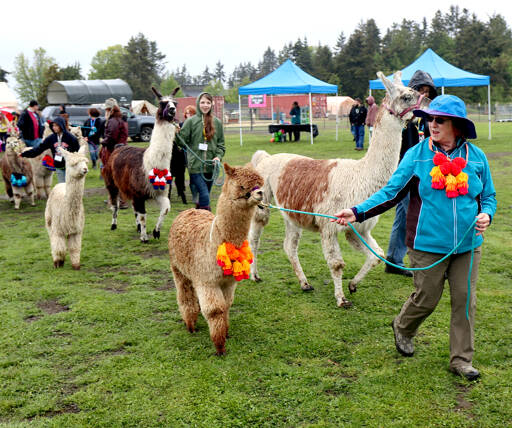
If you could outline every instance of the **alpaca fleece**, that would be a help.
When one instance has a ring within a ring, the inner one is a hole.
[[[169,234],[169,248],[170,264],[177,290],[177,300],[181,315],[189,331],[194,332],[198,315],[201,311],[209,325],[210,335],[219,356],[225,353],[225,342],[229,327],[229,310],[233,302],[236,282],[232,275],[224,276],[222,268],[216,264],[217,249],[223,242],[230,242],[239,248],[247,238],[251,220],[257,205],[262,199],[263,178],[250,166],[232,168],[225,163],[226,179],[217,206],[217,212],[215,216],[210,211],[191,209],[180,213],[173,222]]]

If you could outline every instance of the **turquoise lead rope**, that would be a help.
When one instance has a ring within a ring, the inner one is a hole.
[[[402,270],[417,271],[427,270],[439,264],[453,254],[462,243],[470,231],[473,230],[471,256],[468,277],[468,287],[466,305],[466,317],[469,321],[469,309],[471,293],[471,276],[473,264],[475,239],[476,239],[476,232],[474,229],[477,219],[475,219],[465,232],[459,243],[447,254],[439,260],[429,266],[418,268],[407,268],[390,262],[376,253],[358,232],[350,222],[348,224],[352,230],[364,245],[379,259],[389,265]],[[338,217],[324,214],[288,209],[268,204],[269,208],[274,208],[288,212],[316,216],[337,220],[338,220]]]

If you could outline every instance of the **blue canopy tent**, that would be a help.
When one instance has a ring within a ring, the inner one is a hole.
[[[313,142],[312,106],[311,97],[312,93],[318,94],[337,93],[337,85],[328,84],[312,76],[305,72],[289,59],[278,68],[266,76],[245,86],[239,87],[239,114],[240,136],[240,143],[242,146],[242,129],[241,106],[241,95],[260,95],[267,94],[271,95],[278,94],[290,94],[309,93],[309,101],[311,145]],[[272,105],[272,117],[273,115],[273,103]]]
[[[418,70],[422,70],[428,72],[432,77],[435,85],[442,88],[442,94],[444,94],[444,87],[488,86],[488,98],[489,110],[488,114],[489,126],[489,139],[491,139],[491,124],[490,91],[490,77],[485,75],[480,75],[468,72],[452,65],[435,53],[432,49],[428,48],[422,55],[411,64],[402,70],[402,80],[405,86],[408,84],[413,74]],[[370,96],[372,89],[385,89],[380,79],[370,80]],[[392,80],[392,75],[387,77]]]

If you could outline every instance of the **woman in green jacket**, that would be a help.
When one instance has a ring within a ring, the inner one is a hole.
[[[194,152],[187,155],[188,160],[187,164],[189,172],[191,184],[195,185],[199,192],[199,201],[195,208],[210,210],[210,192],[213,182],[213,171],[215,162],[220,162],[225,152],[225,146],[222,122],[214,116],[212,111],[213,103],[213,98],[209,93],[203,92],[198,97],[196,101],[196,114],[185,121],[183,127],[176,136],[176,143],[187,150]]]

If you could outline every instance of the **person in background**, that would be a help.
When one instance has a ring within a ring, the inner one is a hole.
[[[9,128],[10,130],[11,125],[6,115],[2,112],[0,112],[0,151],[5,151],[5,143],[8,136]]]
[[[123,120],[123,116],[115,98],[110,98],[105,101],[105,111],[106,123],[104,129],[104,137],[101,142],[100,157],[102,164],[106,165],[111,154],[117,145],[126,145],[128,137],[128,124]],[[119,209],[128,209],[128,204],[119,197]]]
[[[185,121],[181,130],[176,136],[175,142],[181,147],[186,148],[185,143],[201,160],[189,152],[187,163],[191,182],[197,187],[199,194],[199,200],[195,207],[199,209],[211,210],[210,205],[210,193],[213,182],[213,172],[215,163],[220,162],[225,152],[225,145],[223,128],[222,123],[218,118],[213,115],[213,96],[206,92],[202,92],[197,98],[196,103],[196,114]]]
[[[187,155],[186,150],[179,147],[177,143],[173,144],[171,163],[171,175],[178,191],[178,194],[181,198],[183,203],[187,205],[187,201],[185,191],[185,172],[187,164]],[[192,104],[185,107],[183,114],[185,116],[183,121],[179,123],[179,129],[182,128],[185,121],[196,114],[196,109]],[[194,202],[198,203],[199,194],[195,186],[191,180],[190,186]],[[171,195],[172,184],[169,188],[169,199]]]
[[[299,105],[297,101],[296,101],[292,103],[292,108],[289,114],[290,114],[291,118],[291,124],[294,125],[300,125],[301,121],[301,111]],[[297,141],[296,142],[300,140],[300,130],[293,130],[293,133],[294,137],[293,141]],[[292,132],[289,132],[289,139],[291,142],[291,136]]]
[[[35,147],[41,143],[44,130],[44,124],[39,112],[39,106],[37,100],[31,100],[28,108],[24,110],[20,116],[17,124],[20,132],[20,136],[28,148],[29,147]]]
[[[435,309],[441,299],[446,278],[449,282],[451,311],[450,328],[450,370],[460,376],[475,381],[481,373],[473,367],[474,341],[474,328],[476,305],[476,285],[484,233],[491,222],[496,210],[496,194],[486,156],[482,150],[466,140],[477,138],[474,123],[467,118],[466,107],[461,99],[453,95],[441,95],[434,99],[426,109],[412,111],[416,116],[426,119],[429,124],[430,137],[409,149],[386,185],[366,200],[352,208],[343,210],[335,215],[338,223],[345,226],[350,222],[362,222],[389,209],[410,191],[410,200],[407,216],[407,243],[411,265],[415,268],[437,265],[429,269],[414,272],[415,290],[406,301],[397,317],[391,322],[397,351],[408,358],[414,355],[413,339],[422,323]],[[456,251],[442,262],[439,261],[454,248],[456,244],[460,244]],[[472,227],[471,233],[464,235]]]
[[[373,132],[373,128],[375,124],[377,112],[378,112],[378,106],[375,101],[374,97],[370,95],[366,99],[366,101],[368,105],[368,109],[366,119],[366,126],[368,127],[369,135],[369,144],[370,144]]]
[[[407,247],[405,242],[406,232],[406,215],[409,203],[409,193],[396,205],[395,217],[390,235],[386,259],[396,265],[404,267],[404,258],[407,251]],[[417,118],[408,122],[402,133],[402,142],[400,154],[400,162],[408,150],[426,137],[430,136],[428,125],[423,118]],[[408,86],[419,92],[424,96],[432,100],[438,95],[432,78],[430,74],[421,70],[417,70],[411,78]],[[411,271],[402,269],[392,266],[386,264],[385,273],[403,275],[409,277],[413,276]]]
[[[89,108],[88,111],[89,118],[84,122],[82,129],[82,134],[85,138],[88,144],[89,148],[90,155],[93,167],[96,168],[99,152],[100,138],[103,133],[103,121],[100,117],[100,111],[96,108]]]
[[[355,140],[356,143],[355,150],[362,151],[364,148],[364,144],[365,124],[367,113],[367,109],[364,107],[360,98],[355,98],[355,103],[351,110],[349,114],[349,119]]]
[[[64,118],[58,115],[52,123],[51,126],[53,134],[47,137],[37,146],[25,151],[20,154],[21,157],[33,158],[50,148],[53,157],[59,183],[64,183],[66,174],[65,169],[65,159],[58,151],[59,148],[63,148],[70,152],[77,152],[80,146],[78,141],[67,129],[66,123]]]

